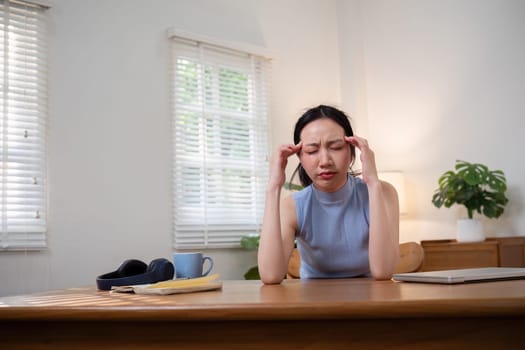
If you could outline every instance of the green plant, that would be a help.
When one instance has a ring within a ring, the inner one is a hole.
[[[242,248],[249,250],[257,250],[259,246],[260,235],[246,235],[241,237],[240,244]],[[252,267],[243,275],[246,280],[256,280],[260,279],[259,270],[257,265]]]
[[[304,187],[301,185],[289,182],[285,182],[283,186],[283,188],[291,191],[299,191],[303,189]]]
[[[456,160],[455,171],[447,171],[441,175],[438,181],[439,186],[435,191],[432,198],[432,203],[438,208],[444,206],[449,209],[453,204],[462,205],[466,207],[468,214],[468,218],[472,219],[475,211],[489,218],[498,218],[503,212],[508,200],[505,194],[507,188],[505,174],[500,170],[489,170],[487,166],[477,163],[471,163],[464,161]]]

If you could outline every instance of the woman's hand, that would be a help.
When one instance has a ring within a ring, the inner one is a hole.
[[[290,144],[285,145],[281,145],[272,158],[270,165],[269,187],[270,186],[282,187],[285,181],[285,170],[288,162],[288,158],[293,155],[298,153],[302,147],[302,142],[300,142],[296,145]]]
[[[360,150],[360,158],[362,165],[362,173],[363,181],[368,185],[379,181],[376,166],[374,152],[370,148],[366,139],[356,136],[345,136],[345,141],[350,144],[354,146]]]

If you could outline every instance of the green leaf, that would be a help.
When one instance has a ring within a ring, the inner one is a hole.
[[[440,192],[439,190],[435,192],[432,198],[432,203],[438,208],[439,208],[443,205],[444,201],[444,197],[441,190]]]
[[[473,164],[466,162],[460,161],[456,166],[457,173],[458,177],[463,178],[466,183],[473,186],[482,183],[484,178],[489,170],[486,167],[480,164]]]
[[[483,207],[483,213],[486,217],[490,218],[494,218],[498,216],[498,211],[496,206],[491,205],[487,205]]]
[[[295,191],[299,191],[303,189],[304,187],[300,185],[289,182],[285,182],[283,186],[283,188],[287,189],[288,190]]]
[[[258,235],[246,235],[241,237],[240,244],[242,248],[249,250],[257,250],[259,245],[260,236]]]
[[[456,174],[455,173],[451,171],[447,171],[438,179],[438,183],[440,187],[441,188],[445,188],[452,182],[453,182],[456,176]]]
[[[251,268],[244,274],[244,278],[247,280],[259,280],[260,278],[259,272],[258,270],[258,266],[255,266]]]
[[[507,188],[506,185],[506,181],[504,173],[500,170],[496,170],[496,171],[489,172],[487,176],[487,182],[490,188],[498,192],[505,192]]]

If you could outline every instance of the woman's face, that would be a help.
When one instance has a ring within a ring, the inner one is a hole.
[[[352,160],[351,157],[350,146],[346,143],[344,138],[345,134],[343,128],[335,122],[328,118],[320,118],[306,125],[301,132],[300,136],[302,143],[302,148],[299,155],[300,162],[316,188],[326,192],[334,192],[341,188],[346,183],[348,170]]]

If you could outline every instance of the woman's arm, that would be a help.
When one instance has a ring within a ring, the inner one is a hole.
[[[382,280],[391,278],[399,259],[399,206],[397,193],[394,187],[378,178],[374,153],[369,147],[367,141],[359,137],[346,137],[346,141],[357,147],[361,152],[362,174],[364,182],[367,184],[369,196],[370,222],[369,237],[369,258],[371,274],[376,279]]]
[[[369,253],[370,268],[372,275],[375,279],[389,279],[391,278],[399,259],[399,219],[398,198],[395,188],[390,184],[383,181],[378,181],[368,185],[370,214]]]
[[[281,189],[285,180],[285,169],[288,157],[298,152],[302,144],[281,146],[272,159],[270,166],[270,179],[267,187],[265,209],[258,252],[258,266],[261,279],[265,284],[273,284],[280,283],[285,276],[287,271],[288,261],[292,252],[296,225],[295,204],[291,195],[281,201],[280,197],[281,193]]]

